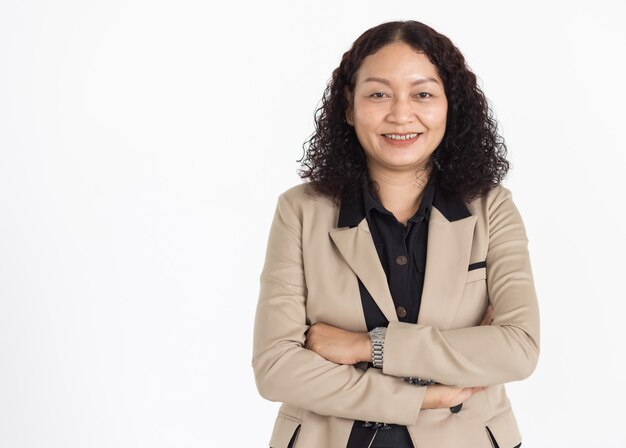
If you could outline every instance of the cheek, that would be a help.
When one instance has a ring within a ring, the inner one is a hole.
[[[381,120],[379,111],[369,110],[365,111],[361,110],[358,116],[355,117],[355,130],[361,142],[365,139],[372,140],[376,139],[376,135],[379,131]]]
[[[438,129],[445,130],[446,124],[447,112],[447,108],[443,107],[437,107],[422,112],[420,116],[421,119],[425,125],[432,129]]]
[[[381,104],[374,104],[366,102],[355,102],[355,122],[359,124],[362,128],[371,129],[378,126],[385,115],[385,107]]]
[[[356,135],[359,142],[362,148],[366,154],[370,154],[372,152],[372,148],[375,146],[372,142],[372,135],[370,131],[359,126],[355,126]]]

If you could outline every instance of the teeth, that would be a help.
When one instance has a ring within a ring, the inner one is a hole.
[[[413,134],[400,135],[396,134],[383,134],[385,137],[396,140],[405,140],[414,138],[419,134],[415,133]]]

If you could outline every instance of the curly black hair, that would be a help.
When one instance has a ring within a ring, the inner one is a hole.
[[[500,183],[510,168],[510,164],[506,159],[507,150],[503,139],[498,133],[498,126],[487,99],[478,85],[476,76],[467,66],[463,55],[450,39],[421,22],[410,20],[383,23],[364,32],[353,44],[351,49],[343,54],[339,67],[335,69],[323,95],[321,106],[315,111],[315,131],[303,145],[304,155],[300,160],[301,168],[298,173],[300,177],[310,182],[314,193],[326,196],[338,204],[342,198],[352,198],[359,194],[359,178],[367,169],[366,157],[353,128],[345,120],[345,111],[349,104],[345,94],[346,89],[352,94],[357,72],[365,57],[374,53],[387,44],[401,42],[426,55],[435,67],[444,84],[444,89],[448,103],[445,135],[428,162],[439,169],[438,177],[441,187],[467,200],[483,195]]]

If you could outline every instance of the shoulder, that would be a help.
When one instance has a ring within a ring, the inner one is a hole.
[[[485,194],[466,203],[467,207],[471,214],[476,216],[477,220],[477,228],[484,229],[485,232],[493,233],[501,225],[506,222],[517,225],[523,226],[523,221],[518,209],[514,202],[511,190],[504,186],[499,184]]]
[[[501,204],[507,201],[512,201],[512,192],[506,187],[499,183],[485,194],[466,202],[466,203],[472,214],[479,212],[485,213],[489,215],[499,208]]]
[[[296,201],[301,201],[306,200],[308,196],[312,189],[310,184],[306,183],[300,183],[289,188],[285,190],[280,193],[279,198],[283,198],[291,202]]]
[[[517,239],[527,240],[526,232],[523,219],[516,205],[513,200],[513,194],[509,189],[499,184],[486,194],[469,202],[468,207],[471,213],[477,216],[477,228],[483,229],[484,232],[489,235],[490,244],[496,244],[499,242]]]
[[[295,209],[305,207],[332,207],[332,201],[328,198],[317,193],[309,181],[291,187],[285,190],[279,195],[278,200],[280,202],[286,203]]]
[[[277,200],[277,205],[278,209],[287,211],[297,216],[301,221],[308,216],[319,216],[325,213],[333,213],[337,207],[330,198],[318,194],[309,182],[305,182],[291,187],[280,193]]]

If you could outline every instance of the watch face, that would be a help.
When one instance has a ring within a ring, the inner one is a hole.
[[[385,334],[386,333],[386,329],[383,327],[377,327],[371,331],[372,334],[376,336],[381,336]]]
[[[370,334],[370,338],[374,341],[379,343],[382,342],[384,333],[378,330],[373,330]]]

